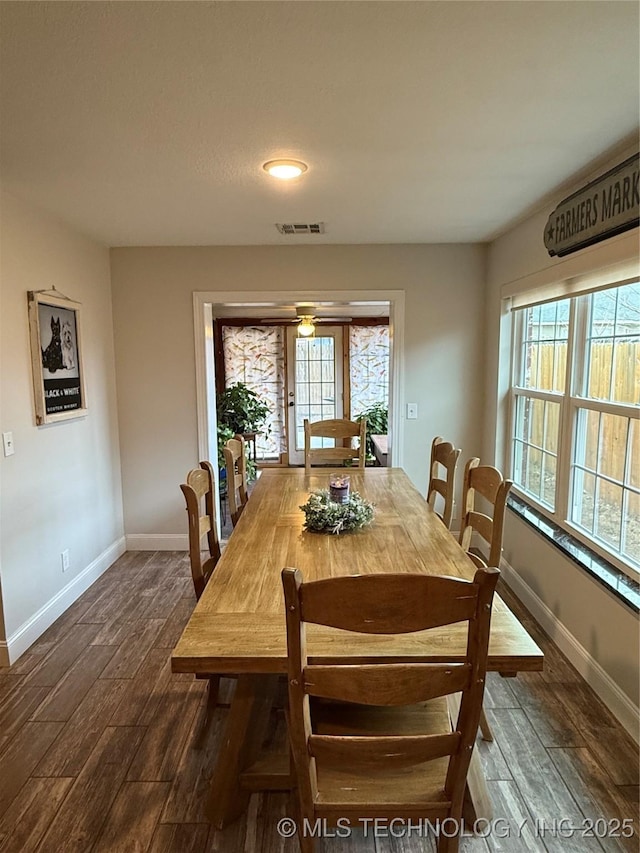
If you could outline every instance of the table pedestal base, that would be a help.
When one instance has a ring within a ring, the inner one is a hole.
[[[225,731],[213,777],[209,805],[206,813],[215,827],[221,829],[241,816],[247,807],[252,790],[258,789],[243,786],[241,774],[258,759],[268,726],[270,714],[276,695],[278,683],[278,675],[240,675],[230,707]]]

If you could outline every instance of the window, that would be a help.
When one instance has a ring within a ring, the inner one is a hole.
[[[511,420],[511,473],[515,489],[542,512],[630,574],[640,573],[640,283],[634,282],[591,293],[522,308],[513,312],[514,332]]]
[[[304,420],[307,419],[311,422],[336,418],[336,371],[335,340],[332,335],[321,335],[311,338],[299,337],[295,339],[295,387],[297,447],[304,450]],[[313,436],[310,443],[313,448],[330,447],[335,446],[335,439]]]

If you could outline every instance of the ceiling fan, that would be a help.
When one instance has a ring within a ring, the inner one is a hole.
[[[303,337],[308,337],[313,335],[315,331],[315,325],[323,323],[339,323],[350,322],[353,318],[343,316],[339,317],[323,316],[319,316],[315,307],[311,305],[305,305],[303,306],[295,306],[296,316],[290,319],[279,320],[279,322],[292,323],[297,324],[298,328],[298,334]],[[273,320],[263,319],[260,323],[273,323]]]

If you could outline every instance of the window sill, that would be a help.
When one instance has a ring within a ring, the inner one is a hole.
[[[636,612],[640,612],[640,584],[628,576],[538,511],[517,496],[511,494],[508,498],[507,505],[510,510],[552,543],[558,549],[609,591],[629,607]]]

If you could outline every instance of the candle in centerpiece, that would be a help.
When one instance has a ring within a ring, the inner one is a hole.
[[[330,477],[330,498],[334,503],[343,504],[347,503],[349,499],[350,481],[349,475],[344,475],[332,474]]]

